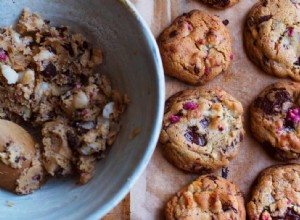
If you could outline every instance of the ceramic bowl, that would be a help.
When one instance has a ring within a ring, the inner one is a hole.
[[[106,154],[106,158],[97,164],[97,172],[91,182],[83,186],[77,185],[74,179],[52,179],[38,191],[30,195],[24,196],[18,196],[0,189],[0,219],[21,220],[32,220],[41,219],[45,220],[62,219],[78,220],[87,219],[99,219],[119,203],[125,196],[144,170],[152,155],[157,142],[161,126],[165,94],[163,70],[159,53],[155,40],[144,22],[133,7],[131,3],[123,0],[0,0],[0,27],[5,27],[15,23],[23,8],[28,8],[33,12],[39,13],[46,19],[50,20],[52,25],[69,25],[72,31],[82,33],[93,43],[103,49],[105,56],[104,65],[100,68],[101,72],[106,74],[111,78],[113,87],[127,94],[131,101],[121,121],[122,128],[115,143]],[[138,127],[142,131],[133,140],[129,138],[132,131]]]

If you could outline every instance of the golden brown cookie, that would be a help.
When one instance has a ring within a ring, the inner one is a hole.
[[[215,8],[222,9],[230,7],[238,3],[240,1],[238,0],[200,0],[210,6],[211,6]]]
[[[243,108],[240,102],[224,91],[220,89],[205,90],[199,89],[193,89],[180,92],[171,97],[166,103],[165,116],[164,114],[163,126],[160,137],[160,141],[163,145],[163,150],[166,157],[169,161],[177,167],[186,171],[199,173],[204,172],[208,172],[228,165],[229,161],[237,155],[240,143],[243,139],[244,133],[242,121]]]
[[[251,106],[250,112],[251,116],[251,129],[254,136],[257,140],[265,145],[264,147],[271,145],[276,153],[275,155],[278,159],[285,160],[298,158],[300,154],[300,83],[288,82],[279,82],[274,84],[273,84],[264,89],[254,101]]]
[[[258,179],[255,187],[250,201],[247,205],[247,211],[249,220],[299,220],[300,218],[300,165],[292,164],[294,165],[290,165],[276,166],[268,168],[261,173]]]
[[[246,220],[246,215],[244,201],[242,194],[236,185],[221,177],[210,174],[208,175],[200,176],[198,179],[178,192],[167,204],[165,210],[165,219],[168,220],[241,220]]]
[[[158,39],[158,43],[164,66],[165,72],[167,75],[172,76],[190,84],[196,85],[203,84],[211,80],[221,73],[227,70],[228,67],[233,56],[231,46],[231,38],[227,29],[220,19],[215,16],[202,11],[194,10],[177,18],[169,27],[165,29]]]
[[[259,66],[266,72],[269,74],[281,77],[289,77],[296,81],[300,81],[300,52],[299,45],[300,37],[299,39],[300,31],[300,13],[299,9],[300,5],[300,0],[260,0],[249,12],[244,33],[244,39],[246,50],[251,60]]]

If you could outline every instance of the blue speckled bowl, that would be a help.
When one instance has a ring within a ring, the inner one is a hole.
[[[113,146],[105,159],[98,163],[95,178],[88,184],[80,187],[70,179],[52,179],[39,191],[27,196],[17,196],[0,189],[0,219],[19,220],[54,219],[58,220],[67,219],[73,220],[92,219],[99,219],[119,203],[128,192],[147,165],[153,153],[160,131],[163,111],[165,92],[163,71],[159,53],[155,40],[141,18],[133,8],[130,2],[118,0],[0,0],[0,26],[4,27],[13,24],[20,14],[24,7],[28,7],[31,11],[40,13],[44,18],[51,20],[54,25],[64,24],[71,26],[72,30],[81,32],[97,45],[103,49],[105,54],[105,64],[101,67],[101,71],[108,74],[112,80],[114,87],[128,94],[131,102],[122,120],[122,130]],[[134,128],[142,128],[141,133],[133,140],[128,139]],[[7,206],[7,202],[14,203],[12,207]]]

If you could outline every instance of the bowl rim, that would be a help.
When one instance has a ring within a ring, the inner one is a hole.
[[[156,40],[147,24],[137,10],[133,4],[128,0],[118,0],[125,9],[133,16],[140,26],[142,30],[146,40],[153,52],[153,57],[155,65],[157,82],[158,84],[158,104],[156,110],[157,116],[155,120],[152,134],[149,139],[149,143],[145,153],[138,163],[138,166],[132,170],[130,176],[128,176],[127,182],[109,199],[105,205],[101,207],[96,211],[90,214],[85,218],[88,220],[100,219],[106,215],[110,211],[120,203],[125,197],[133,186],[135,184],[146,168],[151,159],[157,144],[159,136],[161,129],[164,112],[165,92],[165,80],[163,66],[160,54]]]

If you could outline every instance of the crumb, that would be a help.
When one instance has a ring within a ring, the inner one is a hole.
[[[141,128],[137,128],[133,129],[133,130],[130,135],[129,138],[131,140],[133,140],[138,134],[139,136],[140,131],[141,133]]]

